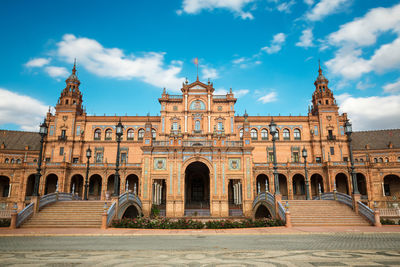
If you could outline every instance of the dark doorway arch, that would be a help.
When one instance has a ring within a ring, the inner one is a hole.
[[[131,174],[126,177],[126,181],[124,186],[125,190],[136,194],[137,195],[138,195],[139,187],[139,181],[138,176],[134,174]]]
[[[203,213],[199,210],[208,210],[207,214],[209,214],[210,202],[210,171],[206,164],[197,161],[188,165],[185,171],[185,212],[188,216],[189,210],[191,210],[199,214]]]
[[[259,174],[256,179],[256,183],[257,193],[258,194],[262,192],[270,191],[270,182],[268,176],[264,174]]]
[[[347,175],[346,175],[343,173],[338,173],[335,178],[336,186],[336,188],[337,192],[342,193],[349,195],[348,180]]]
[[[140,215],[138,210],[137,209],[134,205],[132,205],[128,207],[125,211],[122,217],[123,218],[136,218]]]
[[[306,195],[305,180],[304,176],[300,174],[295,174],[292,178],[292,182],[293,198],[296,200],[301,200],[306,199]]]
[[[278,174],[279,186],[279,190],[282,196],[282,200],[283,199],[287,200],[288,198],[288,193],[287,180],[286,176],[282,174]]]
[[[24,196],[28,197],[32,196],[34,191],[35,175],[36,174],[32,174],[30,175],[29,175],[27,179],[26,190],[26,195]]]
[[[55,174],[49,174],[46,178],[45,187],[45,191],[44,193],[45,195],[50,194],[56,192],[58,184],[58,176]]]
[[[385,196],[396,196],[398,200],[400,197],[400,178],[398,175],[394,175],[392,174],[390,175],[386,175],[384,178],[384,190]]]
[[[0,176],[0,197],[8,197],[10,192],[10,179],[6,176]]]
[[[319,187],[321,187],[321,193],[324,193],[324,189],[323,178],[320,174],[313,174],[311,177],[311,193],[312,197],[318,196],[319,192]]]
[[[84,182],[83,176],[79,174],[76,174],[72,176],[70,186],[70,192],[76,194],[81,197],[82,197],[83,193],[83,180]]]
[[[256,210],[255,215],[255,219],[270,218],[272,218],[272,216],[268,208],[264,205],[259,205],[257,209]]]
[[[95,174],[91,176],[89,180],[89,187],[88,198],[90,199],[97,200],[101,199],[102,189],[102,178],[100,175],[96,174]]]
[[[114,193],[114,188],[115,184],[114,180],[115,178],[114,174],[113,174],[109,176],[107,182],[107,191],[106,195],[112,196]],[[119,180],[119,189],[121,190],[120,184],[121,182],[120,178]],[[118,193],[119,196],[120,194],[120,192],[116,192]]]
[[[366,178],[362,173],[358,173],[356,174],[357,180],[358,189],[362,199],[368,199],[367,185],[366,180]]]

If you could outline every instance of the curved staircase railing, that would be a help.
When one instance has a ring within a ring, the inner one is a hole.
[[[17,214],[17,218],[16,227],[18,227],[29,218],[32,216],[34,209],[34,204],[33,202],[28,205],[21,211]]]
[[[279,203],[278,201],[278,212],[279,216],[283,222],[284,221],[286,224],[286,218],[285,209],[280,201]]]
[[[375,212],[370,208],[364,204],[360,201],[357,202],[358,208],[359,213],[365,217],[370,223],[374,225],[375,223]]]
[[[353,205],[353,200],[352,196],[350,196],[346,194],[337,192],[336,194],[337,198],[337,202],[338,201],[349,206],[350,208],[354,208]]]
[[[116,202],[114,202],[107,211],[107,226],[111,224],[112,219],[114,218],[116,211]]]
[[[127,202],[130,201],[136,202],[139,207],[142,208],[142,203],[140,199],[136,194],[129,192],[125,192],[119,196],[119,206],[121,206]]]
[[[273,207],[275,204],[275,197],[272,193],[268,192],[260,192],[256,197],[253,202],[253,210],[259,201],[264,201],[272,205]]]
[[[130,201],[135,203],[140,209],[141,211],[142,207],[142,203],[139,197],[135,193],[129,192],[125,192],[119,196],[118,201],[118,205],[117,207],[117,202],[113,202],[111,206],[108,208],[107,213],[107,226],[110,225],[115,216],[118,216],[119,211],[120,213],[120,208],[122,208]]]
[[[51,193],[43,196],[39,199],[38,203],[38,207],[37,211],[48,205],[52,203],[54,203],[58,201],[66,201],[77,200],[81,199],[77,196],[70,193],[54,192],[56,193]],[[34,202],[32,202],[28,205],[21,211],[17,214],[17,218],[16,227],[18,227],[34,214],[35,206]]]

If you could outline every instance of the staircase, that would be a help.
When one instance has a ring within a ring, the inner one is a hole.
[[[331,200],[288,200],[291,217],[292,226],[368,226],[370,225],[366,219],[357,214],[348,206],[337,201]],[[281,202],[285,207],[286,200]]]
[[[100,228],[102,221],[102,214],[104,211],[104,201],[59,201],[45,207],[27,221],[21,225],[21,228]],[[112,203],[107,203],[108,207]]]

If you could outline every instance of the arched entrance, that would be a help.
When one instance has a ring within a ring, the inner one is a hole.
[[[125,211],[122,217],[123,218],[137,218],[139,216],[139,212],[135,206],[133,205],[132,205],[128,207]]]
[[[35,174],[32,174],[28,176],[26,187],[26,192],[25,197],[29,197],[33,195],[34,189],[35,178]]]
[[[398,200],[400,197],[400,177],[396,175],[386,175],[384,178],[384,190],[385,196],[396,196]]]
[[[185,215],[192,216],[196,214],[203,216],[209,216],[210,212],[210,173],[209,169],[205,163],[197,161],[188,165],[185,171]]]
[[[45,195],[56,192],[58,184],[58,179],[57,175],[53,174],[49,174],[46,178],[45,187],[45,191],[44,193]]]
[[[368,199],[367,187],[366,178],[362,173],[357,173],[356,175],[357,179],[357,183],[359,192],[361,196],[361,199]]]
[[[347,176],[343,173],[338,173],[335,178],[336,186],[337,193],[338,192],[343,193],[349,195],[349,191],[348,184]]]
[[[107,182],[107,190],[106,197],[107,195],[112,196],[114,193],[114,188],[115,184],[114,180],[115,178],[114,174],[113,174],[109,176]],[[120,184],[118,185],[121,190]],[[122,183],[121,182],[121,180],[118,181],[120,182],[118,183]],[[118,192],[118,195],[120,195],[120,192]]]
[[[265,192],[270,190],[270,185],[269,181],[268,176],[264,174],[261,174],[257,176],[256,181],[257,194],[259,194],[261,192]]]
[[[269,210],[266,206],[261,204],[261,206],[260,204],[256,210],[255,215],[254,214],[255,219],[270,218],[272,218],[272,216]]]
[[[299,174],[295,174],[292,179],[293,197],[296,200],[302,200],[306,199],[305,184],[305,180],[303,175]]]
[[[311,177],[311,192],[312,198],[319,195],[319,186],[321,189],[321,193],[324,193],[324,189],[323,178],[320,174],[313,174]]]
[[[97,200],[101,199],[102,182],[102,178],[100,175],[96,174],[95,174],[91,176],[89,180],[89,187],[88,198],[93,200]]]
[[[138,194],[139,184],[139,180],[137,175],[133,174],[131,174],[127,176],[125,186],[124,184],[125,191],[128,191],[136,194],[137,196]]]
[[[0,197],[8,197],[10,192],[10,179],[6,176],[0,176]]]
[[[228,185],[228,198],[229,212],[229,216],[241,216],[243,215],[242,204],[243,193],[242,188],[242,183],[240,179],[230,179]]]
[[[83,180],[84,182],[83,176],[79,174],[74,174],[76,175],[72,176],[70,186],[70,192],[76,195],[77,194],[78,196],[82,197],[83,193]]]
[[[278,174],[279,186],[279,190],[282,196],[282,199],[287,200],[288,198],[288,193],[287,180],[286,176],[282,174]]]

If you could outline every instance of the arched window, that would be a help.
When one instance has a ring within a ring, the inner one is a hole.
[[[12,159],[11,158],[11,162],[9,163],[14,164],[14,161],[16,160]]]
[[[201,121],[197,120],[195,122],[195,131],[199,132],[200,130],[201,132],[201,127],[200,122]]]
[[[294,129],[294,140],[301,140],[301,134],[299,129]]]
[[[355,162],[358,162],[358,159],[355,159]]]
[[[290,133],[288,129],[284,129],[283,132],[283,139],[286,140],[290,140]]]
[[[279,131],[277,128],[275,135],[275,140],[279,140]]]
[[[112,130],[111,129],[107,129],[105,132],[105,140],[112,140]]]
[[[378,161],[378,159],[376,158],[374,158],[374,163],[377,163]]]
[[[96,129],[94,132],[94,140],[100,140],[101,138],[101,130],[100,129]]]
[[[17,159],[16,162],[17,164],[21,164],[21,159]]]
[[[363,162],[363,158],[360,158],[360,162]]]
[[[264,140],[268,140],[268,133],[267,129],[262,129],[261,132],[261,139]]]
[[[383,158],[379,158],[379,163],[382,163],[383,162]]]
[[[243,138],[243,134],[244,132],[242,127],[239,132],[239,136],[242,141]]]
[[[145,129],[139,129],[138,134],[138,140],[143,140],[145,131],[143,130]]]
[[[389,162],[389,160],[386,156],[385,161],[385,162]]]
[[[152,134],[152,140],[156,140],[156,130],[154,129],[151,130]]]
[[[400,162],[400,157],[399,158],[398,156],[397,161]]]
[[[4,162],[8,164],[9,163],[9,159],[7,157]],[[400,159],[400,158],[399,157],[399,159]]]
[[[251,139],[253,140],[257,140],[258,138],[258,134],[256,129],[251,129],[251,133],[250,131],[251,135]]]
[[[127,140],[134,140],[134,130],[132,129],[128,129],[127,132]]]

